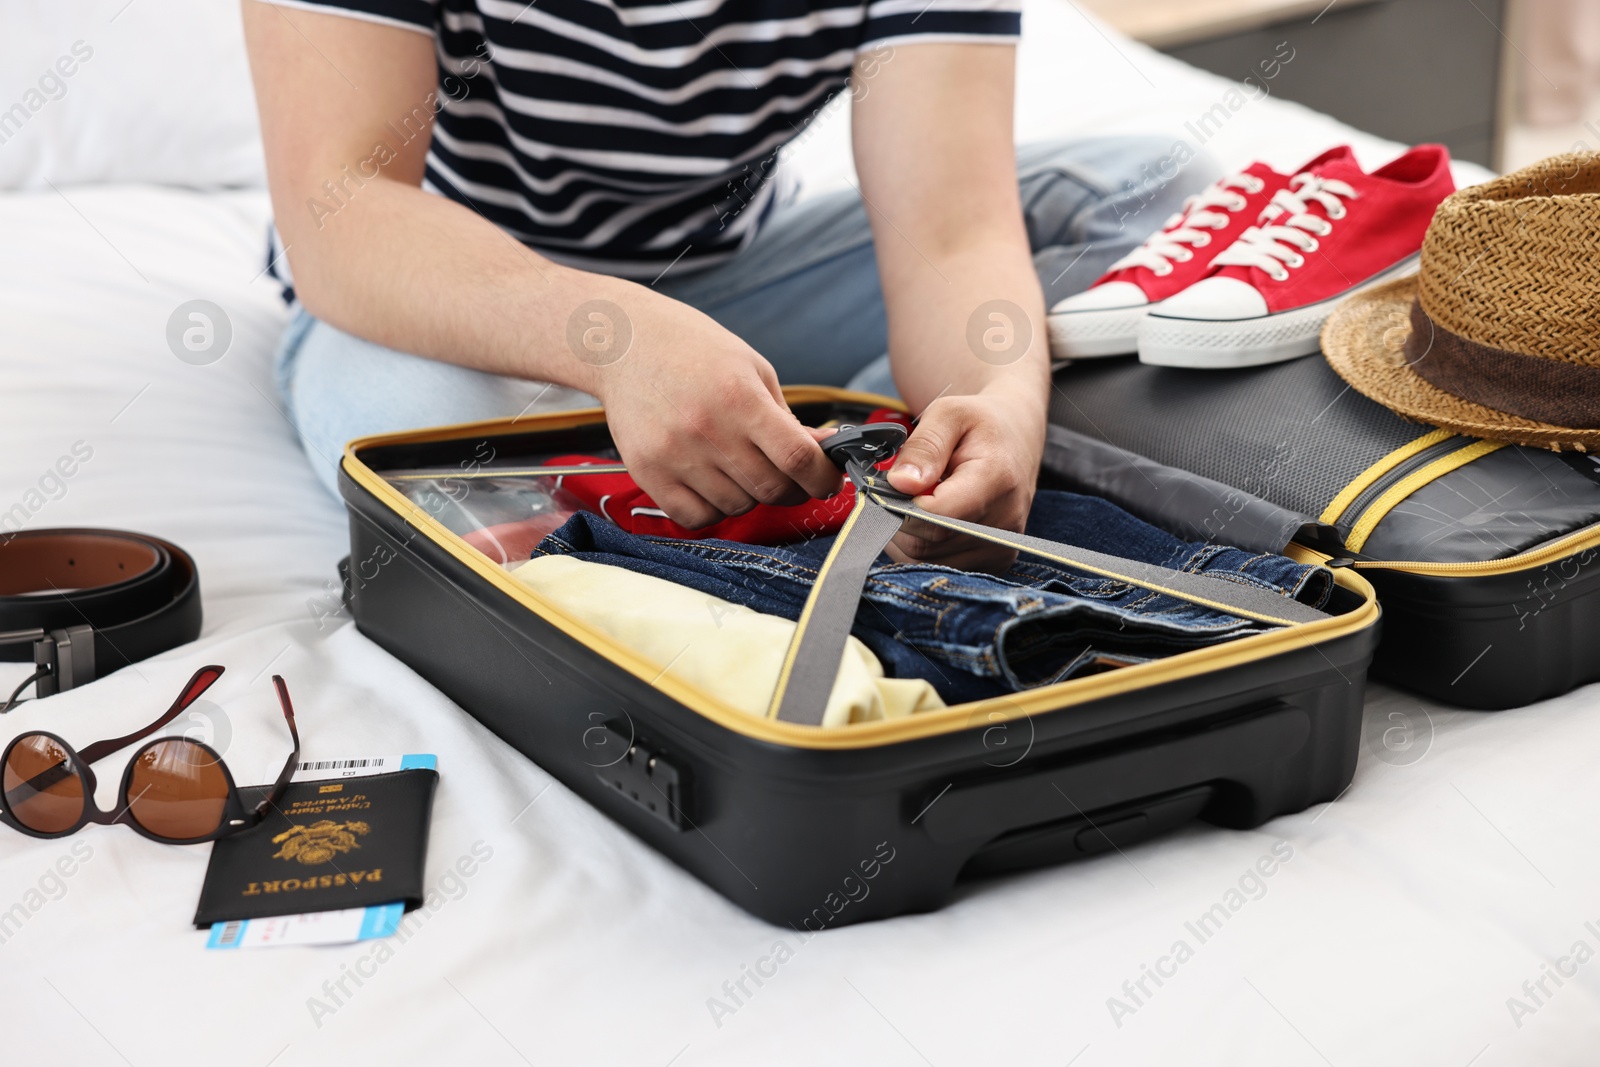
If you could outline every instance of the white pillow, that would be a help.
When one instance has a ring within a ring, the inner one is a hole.
[[[0,42],[0,189],[37,189],[94,182],[142,182],[202,188],[264,184],[263,156],[236,0],[13,0],[6,3]]]

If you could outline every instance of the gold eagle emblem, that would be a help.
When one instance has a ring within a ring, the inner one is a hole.
[[[282,846],[272,857],[288,861],[295,860],[305,865],[316,865],[328,862],[338,855],[360,847],[356,836],[368,834],[370,827],[366,822],[354,821],[341,823],[325,819],[307,826],[297,824],[272,838],[272,843]]]

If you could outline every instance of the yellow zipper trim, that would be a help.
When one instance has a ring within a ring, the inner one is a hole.
[[[1479,440],[1441,457],[1406,476],[1389,488],[1362,513],[1345,539],[1345,546],[1352,551],[1360,551],[1379,522],[1396,506],[1424,486],[1445,474],[1504,447],[1504,442]]]
[[[1319,517],[1320,521],[1334,525],[1349,506],[1367,489],[1399,464],[1430,447],[1455,436],[1451,431],[1437,429],[1394,450],[1370,466],[1349,483],[1327,506]]]
[[[939,735],[1046,713],[1158,685],[1174,683],[1356,633],[1375,624],[1381,614],[1371,584],[1349,567],[1333,569],[1335,583],[1361,596],[1362,605],[1345,614],[1237,638],[1221,644],[1034,689],[901,718],[827,728],[795,724],[749,715],[662,671],[658,665],[564,611],[465,542],[363,463],[357,452],[370,447],[455,440],[478,434],[490,437],[567,428],[603,421],[603,410],[594,409],[484,421],[359,438],[346,445],[341,468],[355,482],[496,589],[555,627],[692,711],[732,731],[761,741],[814,750],[860,749]],[[834,402],[903,408],[903,404],[875,395],[821,387],[787,387],[783,392],[788,403]],[[1325,561],[1326,557],[1292,544],[1285,553],[1302,562]]]
[[[1439,562],[1372,560],[1353,561],[1352,567],[1361,570],[1396,570],[1423,575],[1451,577],[1485,577],[1539,567],[1589,549],[1600,548],[1600,523],[1596,523],[1516,555],[1497,560],[1462,562]]]

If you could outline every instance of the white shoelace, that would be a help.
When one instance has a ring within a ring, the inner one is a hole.
[[[1318,237],[1325,237],[1333,228],[1330,221],[1344,218],[1347,212],[1343,200],[1358,198],[1358,194],[1345,182],[1307,173],[1293,176],[1289,189],[1277,192],[1263,213],[1259,223],[1243,232],[1237,240],[1214,259],[1212,265],[1236,265],[1259,268],[1278,282],[1287,280],[1290,271],[1304,265],[1306,254],[1316,251],[1319,246]],[[1312,203],[1320,204],[1326,211],[1327,219],[1309,213]]]
[[[1146,267],[1159,276],[1170,274],[1174,268],[1173,261],[1186,262],[1194,257],[1192,249],[1208,245],[1212,239],[1211,231],[1225,229],[1231,221],[1230,214],[1246,209],[1248,201],[1236,189],[1253,195],[1264,189],[1264,181],[1252,175],[1241,173],[1220,180],[1201,192],[1186,199],[1181,209],[1164,223],[1163,228],[1111,266],[1110,271],[1133,267]]]

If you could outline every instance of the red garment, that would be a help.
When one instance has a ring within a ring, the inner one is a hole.
[[[530,558],[534,549],[543,539],[562,525],[571,516],[569,512],[557,511],[543,513],[527,519],[488,526],[462,535],[465,541],[495,562],[504,565],[521,562]]]
[[[847,482],[840,493],[826,500],[813,499],[794,506],[759,504],[741,516],[727,518],[703,529],[691,530],[674,523],[634,481],[629,473],[559,476],[558,484],[593,510],[626,531],[639,535],[687,539],[724,539],[748,544],[773,545],[788,543],[837,532],[854,507],[855,487]],[[590,464],[611,464],[615,462],[590,456],[568,455],[546,459],[545,466],[572,466]],[[911,430],[910,418],[891,409],[876,409],[865,422],[895,422]]]

